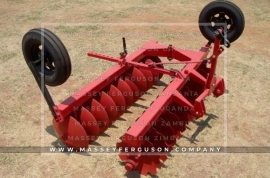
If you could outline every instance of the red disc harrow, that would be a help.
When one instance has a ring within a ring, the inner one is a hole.
[[[244,27],[244,21],[232,18],[243,16],[238,7],[230,2],[214,1],[206,6],[202,12],[199,21],[203,22],[205,16],[210,16],[210,21],[232,23],[228,29],[221,26],[212,26],[208,29],[202,27],[200,30],[209,41],[204,47],[197,51],[183,50],[171,45],[163,45],[155,41],[149,41],[138,50],[127,56],[125,37],[123,43],[124,50],[118,58],[92,52],[87,52],[89,56],[118,63],[90,83],[59,104],[54,103],[45,85],[55,86],[60,85],[67,80],[71,72],[71,63],[66,49],[57,36],[47,29],[32,29],[23,37],[23,51],[25,59],[45,97],[53,116],[53,127],[60,140],[67,146],[77,149],[88,148],[89,143],[96,141],[101,133],[105,132],[108,128],[112,124],[148,90],[160,80],[163,75],[169,75],[172,79],[168,85],[149,107],[121,137],[116,146],[121,151],[119,155],[120,159],[125,162],[125,167],[127,171],[137,170],[144,175],[148,173],[156,174],[156,168],[161,168],[161,163],[168,159],[164,149],[171,151],[191,120],[200,118],[206,114],[204,99],[212,93],[215,98],[223,95],[225,91],[224,79],[215,76],[218,57],[224,50],[221,43],[228,47],[230,46],[229,40],[234,41],[241,35]],[[163,68],[167,64],[185,64],[181,70],[170,70]],[[140,149],[144,150],[148,148],[152,149],[151,154],[147,151],[133,151]],[[223,14],[227,12],[232,17],[231,21]],[[231,9],[236,9],[238,14],[231,15]],[[159,57],[167,58],[169,62],[162,62]],[[228,38],[224,38],[226,29],[228,33]],[[239,23],[243,26],[239,32]],[[208,30],[213,30],[210,36]],[[226,21],[220,21],[225,17]],[[234,24],[232,22],[240,22]]]

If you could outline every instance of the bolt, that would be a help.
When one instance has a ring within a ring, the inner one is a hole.
[[[65,134],[63,134],[62,137],[63,140],[67,140],[67,135]]]
[[[212,86],[215,86],[215,84],[212,84]]]
[[[194,114],[198,115],[200,113],[197,112]]]
[[[215,59],[217,57],[214,55],[211,57]]]
[[[220,92],[219,88],[216,92],[217,93],[219,94]]]
[[[56,112],[58,110],[57,106],[53,106],[53,108]]]
[[[60,113],[58,112],[55,114],[58,116],[60,116]]]

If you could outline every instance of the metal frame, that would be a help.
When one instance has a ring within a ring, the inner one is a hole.
[[[118,63],[116,65],[104,73],[97,79],[86,85],[64,101],[57,105],[55,105],[45,85],[44,88],[44,96],[54,117],[53,124],[59,138],[68,146],[74,146],[77,150],[80,146],[87,147],[90,141],[94,141],[98,138],[98,134],[106,130],[109,125],[97,126],[83,126],[79,124],[83,121],[100,121],[109,120],[109,113],[115,117],[119,117],[124,112],[109,111],[104,109],[101,103],[108,105],[122,105],[112,100],[126,100],[123,96],[114,98],[103,93],[104,97],[103,103],[99,97],[99,101],[95,100],[96,93],[100,92],[118,90],[112,85],[121,80],[118,80],[132,69],[141,70],[143,74],[146,70],[156,74],[165,74],[172,77],[172,81],[163,91],[151,105],[136,121],[137,124],[132,125],[121,138],[121,142],[117,143],[117,147],[147,147],[166,146],[172,149],[172,147],[181,136],[181,134],[185,129],[186,124],[193,118],[197,119],[203,116],[206,112],[204,101],[206,97],[212,94],[216,97],[221,96],[225,91],[224,79],[215,76],[218,57],[224,50],[220,43],[223,37],[221,28],[215,32],[216,37],[214,43],[213,52],[209,58],[207,58],[211,48],[211,43],[209,42],[198,51],[194,51],[179,49],[171,45],[167,46],[160,44],[156,41],[150,41],[145,44],[138,50],[127,56],[125,39],[123,39],[124,52],[120,54],[120,58],[117,58],[92,52],[88,52],[88,56]],[[143,157],[141,153],[136,153],[135,156],[122,152],[118,156],[126,162],[125,168],[129,171],[136,169],[142,174],[147,174],[147,172],[155,173],[157,167],[161,167],[160,159],[165,161],[167,157],[163,154],[159,153],[148,158]],[[161,62],[141,63],[141,61],[148,57],[165,57],[170,61],[174,59],[178,62]],[[104,111],[92,113],[86,110],[86,106],[90,101],[96,106],[101,106]],[[186,64],[181,70],[171,70],[165,69],[159,66],[166,64],[180,64]],[[39,74],[35,70],[32,64],[28,64],[40,88],[42,89]],[[171,140],[162,139],[158,141],[137,138],[144,138],[147,136],[159,136],[164,139],[167,136],[172,136]],[[73,140],[68,136],[75,136],[86,137],[93,134],[94,138],[87,140]],[[180,111],[170,112],[171,106],[180,106],[188,109],[184,112]],[[195,91],[199,94],[195,96],[186,96],[181,93],[184,91]],[[141,160],[147,161],[152,160],[151,166],[147,168],[143,166],[144,162]],[[164,119],[170,123],[164,127],[160,127],[160,121]],[[122,80],[122,90],[132,90],[128,87],[124,87],[128,84]],[[183,125],[174,126],[172,122],[185,121]],[[148,88],[154,85],[150,81]],[[123,101],[124,108],[128,105]],[[136,97],[131,103],[136,101]],[[80,113],[77,109],[81,109]],[[211,65],[208,68],[207,64]],[[137,157],[140,157],[140,162]]]

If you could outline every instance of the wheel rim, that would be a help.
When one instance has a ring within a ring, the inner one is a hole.
[[[233,24],[233,18],[228,14],[224,12],[220,12],[215,14],[211,16],[210,16],[209,20],[211,24],[210,29],[213,31],[217,30],[219,28],[223,28],[224,30],[224,25],[220,24],[222,23],[226,23],[227,24],[226,27],[227,33],[229,33],[234,30],[235,26]]]
[[[31,55],[30,59],[37,59],[31,62],[33,62],[35,67],[40,74],[41,72],[41,64],[42,57],[44,60],[44,75],[47,76],[52,76],[54,74],[55,70],[55,65],[54,60],[51,56],[50,52],[45,49],[47,48],[41,49],[44,47],[38,42],[36,42],[32,47],[31,51]],[[43,50],[44,52],[42,56],[42,54]]]

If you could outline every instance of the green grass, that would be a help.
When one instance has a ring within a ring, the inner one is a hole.
[[[133,11],[145,11],[149,8],[141,7],[131,6],[133,7],[129,7],[124,10],[128,12]]]
[[[120,18],[126,18],[130,16],[128,15],[129,13],[130,12],[126,13],[128,12],[123,11],[125,12],[119,12],[115,14],[115,17]]]
[[[113,10],[109,10],[111,11],[107,11],[97,12],[96,14],[96,12],[88,14],[87,16],[92,18],[96,18],[95,17],[107,19],[108,18],[114,14],[115,14],[115,11]]]
[[[55,27],[55,29],[59,30],[64,33],[72,34],[80,32],[79,31],[79,29],[76,25],[75,27],[71,26],[64,26],[60,25],[60,26]]]
[[[100,18],[107,19],[114,18],[114,17],[119,19],[120,18],[126,18],[130,16],[128,15],[130,12],[131,11],[127,10],[115,13],[117,12],[114,10],[110,10],[108,11],[104,11],[96,13],[96,12],[88,14],[87,16],[91,18]]]
[[[82,32],[91,31],[95,31],[95,33],[100,33],[96,31],[100,29],[100,27],[96,25],[77,26],[71,26],[59,25],[61,26],[56,26],[55,29],[60,31],[66,34],[73,34]]]
[[[3,55],[1,59],[2,59],[3,62],[5,62],[17,56],[18,53],[14,52],[10,52],[12,53],[7,53]]]
[[[25,22],[33,21],[37,21],[41,19],[42,12],[41,10],[39,11],[34,11],[36,10],[32,11],[29,13],[27,13],[18,17],[18,20]]]
[[[237,61],[233,61],[233,65],[235,69],[236,67],[237,71],[241,72],[242,75],[246,75],[250,73],[252,69],[251,68],[250,66],[244,64]]]
[[[158,3],[158,0],[143,0],[144,3],[149,4],[154,4]]]

